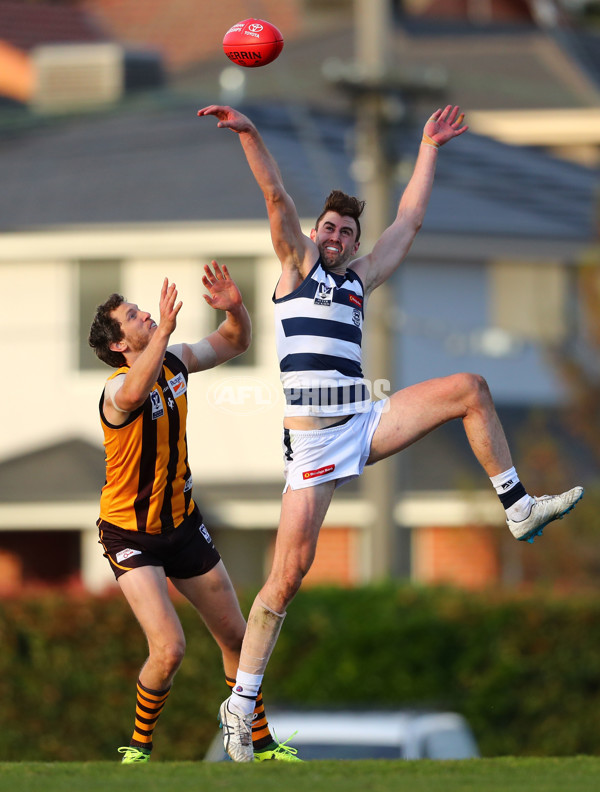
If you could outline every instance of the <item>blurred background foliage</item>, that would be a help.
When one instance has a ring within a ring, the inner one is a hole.
[[[265,706],[389,708],[416,707],[448,708],[462,713],[470,721],[484,756],[599,754],[597,735],[600,727],[598,657],[600,641],[600,603],[595,595],[575,594],[565,598],[540,589],[516,595],[494,592],[472,594],[458,589],[388,585],[349,590],[325,588],[302,591],[293,603],[264,681]],[[139,627],[121,596],[101,598],[53,595],[0,602],[0,761],[116,759],[116,748],[129,740],[133,724],[136,678],[146,654]],[[178,608],[187,637],[187,652],[155,734],[155,758],[167,760],[200,760],[217,730],[216,713],[227,692],[219,651],[192,608],[179,601]]]

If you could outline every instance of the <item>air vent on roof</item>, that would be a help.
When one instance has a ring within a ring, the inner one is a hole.
[[[116,101],[122,96],[124,87],[124,53],[121,46],[111,43],[68,45],[46,45],[36,48],[32,54],[36,79],[36,86],[31,104],[40,112],[57,112],[108,104]]]

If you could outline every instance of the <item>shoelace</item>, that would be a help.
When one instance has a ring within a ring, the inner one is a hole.
[[[233,729],[241,744],[246,747],[251,744],[251,722],[248,724],[247,718],[242,715],[238,715],[237,713],[233,713],[229,710],[231,714],[236,716],[234,719]]]
[[[280,743],[276,735],[275,730],[273,730],[273,734],[277,747],[272,751],[275,753],[280,752],[284,753],[288,753],[295,756],[298,752],[298,749],[288,744],[293,737],[297,734],[297,730],[290,735],[285,741],[281,742]]]
[[[132,746],[128,746],[126,747],[122,747],[117,750],[124,755],[124,759],[143,762],[146,761],[147,754],[143,751]]]

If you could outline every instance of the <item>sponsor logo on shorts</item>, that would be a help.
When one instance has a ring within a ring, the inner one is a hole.
[[[304,471],[302,474],[303,479],[306,480],[325,475],[334,471],[335,469],[335,464],[331,464],[322,467],[318,469],[309,471]]]
[[[130,548],[120,551],[116,555],[116,562],[120,563],[135,555],[140,555],[142,551]]]
[[[204,525],[203,523],[199,528],[199,530],[207,542],[208,544],[212,543],[212,539],[208,531]]]
[[[168,380],[168,384],[175,399],[185,393],[187,389],[187,384],[184,375],[180,372],[174,377]]]

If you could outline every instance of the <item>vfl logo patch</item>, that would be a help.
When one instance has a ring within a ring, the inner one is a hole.
[[[210,535],[203,523],[199,528],[200,533],[201,533],[207,542],[207,543],[211,544],[212,540]]]
[[[127,559],[135,555],[141,554],[141,551],[130,548],[120,551],[116,555],[116,562],[121,563]]]
[[[315,305],[327,306],[331,306],[333,293],[333,286],[329,286],[325,283],[319,282],[314,300]]]
[[[303,479],[306,480],[325,475],[334,471],[335,469],[335,464],[331,464],[312,471],[304,471],[302,474]]]
[[[360,308],[362,308],[363,303],[362,298],[359,297],[353,294],[349,294],[349,301],[354,304]]]
[[[168,384],[174,397],[176,398],[180,396],[187,391],[187,384],[184,375],[180,372],[174,377],[172,379],[168,380]]]
[[[151,416],[152,420],[156,420],[164,415],[164,409],[162,401],[160,395],[159,391],[156,389],[150,392],[151,406]]]

